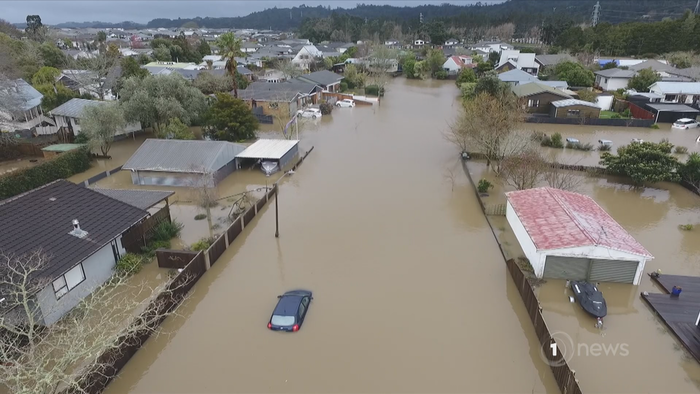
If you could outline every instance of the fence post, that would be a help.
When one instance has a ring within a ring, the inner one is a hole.
[[[209,255],[206,251],[204,251],[205,265],[207,272],[211,267]]]
[[[257,201],[254,205],[255,216],[253,217],[257,216],[258,212]]]
[[[228,233],[228,227],[224,233],[226,247],[227,249],[230,245]]]
[[[240,215],[241,223],[241,231],[244,230],[245,226],[245,211],[244,213]]]

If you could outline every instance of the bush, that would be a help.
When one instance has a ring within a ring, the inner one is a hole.
[[[332,113],[333,109],[333,105],[332,105],[328,103],[321,103],[319,106],[322,115],[329,115]]]
[[[151,240],[146,246],[142,247],[142,253],[145,257],[150,258],[154,258],[156,249],[170,249],[171,245],[170,240]]]
[[[531,134],[531,139],[536,142],[540,143],[544,140],[548,138],[548,137],[544,132],[538,131],[533,131],[532,136]]]
[[[564,146],[563,139],[560,133],[554,133],[551,137],[546,135],[543,138],[540,143],[541,146],[556,148],[563,148]]]
[[[383,96],[384,94],[384,88],[380,89],[378,85],[369,85],[365,87],[365,93],[366,95],[379,96]]]
[[[613,119],[621,119],[622,117],[619,113],[615,113],[613,114],[612,114],[610,118]]]
[[[660,128],[658,124],[653,124],[649,127],[652,129],[660,129]]]
[[[141,269],[144,262],[143,256],[131,253],[127,253],[119,259],[116,265],[117,272],[124,274],[133,274],[137,272]]]
[[[678,154],[687,154],[688,152],[688,148],[683,146],[676,146],[674,152]]]
[[[343,92],[347,91],[348,89],[348,83],[343,81],[340,84],[340,91]]]
[[[444,80],[448,78],[448,74],[446,71],[442,70],[438,71],[434,74],[436,79],[440,80]]]
[[[567,148],[578,150],[586,151],[590,151],[593,149],[593,145],[590,143],[583,144],[581,143],[573,143],[567,142],[566,147]]]
[[[622,116],[626,118],[630,118],[631,116],[631,112],[629,108],[627,108],[623,111],[622,112]]]
[[[478,192],[481,193],[487,193],[489,189],[491,189],[493,186],[489,181],[485,179],[481,179],[478,183],[477,188]]]
[[[89,138],[87,134],[88,133],[80,133],[75,137],[73,142],[77,144],[86,144],[89,142]]]
[[[687,231],[691,231],[694,227],[694,225],[692,224],[684,224],[686,225],[681,225],[678,227],[682,230]]]
[[[599,151],[610,151],[612,146],[610,145],[600,144],[598,148]]]
[[[210,238],[203,238],[198,241],[194,243],[190,246],[190,250],[195,251],[204,251],[208,249],[216,240],[216,238]]]
[[[163,221],[154,227],[152,238],[151,237],[152,242],[165,241],[169,241],[173,238],[178,236],[183,226],[180,222],[174,221]]]
[[[59,179],[64,179],[81,172],[88,170],[90,167],[90,156],[88,147],[82,147],[73,151],[67,152],[60,155],[54,159],[46,161],[34,167],[30,167],[22,170],[15,171],[5,176],[0,177],[0,200],[14,196],[36,188]]]
[[[207,216],[206,214],[197,214],[194,218],[194,220],[202,220],[208,217]]]

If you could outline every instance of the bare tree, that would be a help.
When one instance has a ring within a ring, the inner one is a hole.
[[[195,201],[201,208],[205,209],[209,228],[210,236],[213,236],[213,224],[211,212],[211,208],[217,205],[218,201],[218,196],[213,173],[212,173],[203,167],[194,166],[191,171],[199,175],[191,182],[190,187],[194,188],[195,196]]]
[[[297,65],[293,63],[288,59],[279,59],[276,64],[276,68],[284,75],[285,79],[289,79],[297,77],[301,75],[302,71]]]
[[[63,74],[76,83],[81,93],[86,93],[104,100],[109,89],[107,76],[117,66],[117,59],[111,52],[104,52],[90,58],[76,60],[72,62],[71,69],[63,70]]]
[[[570,191],[577,191],[585,179],[585,175],[583,175],[570,171],[564,169],[556,163],[551,163],[543,174],[543,179],[550,187]]]
[[[370,84],[378,86],[381,91],[390,80],[390,73],[398,70],[398,51],[389,48],[382,44],[378,44],[373,46],[372,45],[368,68]]]
[[[0,254],[0,291],[2,295],[0,325],[0,384],[5,386],[13,393],[32,393],[85,392],[80,383],[86,369],[107,367],[100,357],[105,351],[119,347],[129,336],[137,333],[156,332],[160,321],[172,312],[159,307],[137,319],[133,318],[134,314],[142,311],[163,288],[154,289],[118,273],[114,274],[111,280],[96,289],[90,296],[85,298],[58,322],[48,326],[44,325],[42,306],[43,291],[48,285],[50,297],[54,297],[54,291],[51,285],[52,278],[42,276],[50,259],[39,250],[22,256]]]
[[[512,186],[519,190],[529,189],[535,187],[542,178],[547,169],[547,165],[537,149],[529,149],[518,154],[506,157],[501,160],[501,175],[507,184]]]

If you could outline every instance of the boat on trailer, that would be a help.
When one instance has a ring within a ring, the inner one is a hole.
[[[596,318],[596,327],[602,328],[603,324],[603,319],[607,314],[607,306],[602,294],[594,284],[588,282],[578,281],[571,281],[569,283],[576,300],[587,313]]]
[[[261,168],[264,173],[268,176],[278,171],[279,171],[278,163],[274,161],[263,161],[261,164]]]

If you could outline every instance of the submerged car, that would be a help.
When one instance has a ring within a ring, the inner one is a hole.
[[[643,139],[635,138],[634,138],[630,141],[633,143],[643,143],[644,141]]]
[[[338,107],[346,108],[350,108],[355,107],[355,103],[354,100],[350,99],[342,99],[344,100],[337,101],[335,105]]]
[[[601,139],[602,140],[598,140],[599,144],[607,146],[612,146],[613,144],[613,142],[611,140]]]
[[[307,313],[310,302],[313,298],[311,291],[303,290],[295,290],[286,292],[282,295],[278,296],[279,300],[267,325],[270,330],[280,331],[295,332],[300,329]]]
[[[297,113],[298,116],[305,118],[309,118],[316,119],[322,117],[322,114],[319,108],[308,108],[304,110],[299,110]]]
[[[677,129],[686,130],[692,128],[697,128],[698,126],[698,121],[688,118],[682,118],[677,120],[672,124],[672,128]]]
[[[568,143],[575,144],[581,143],[580,142],[578,139],[574,138],[566,138],[566,142]]]

